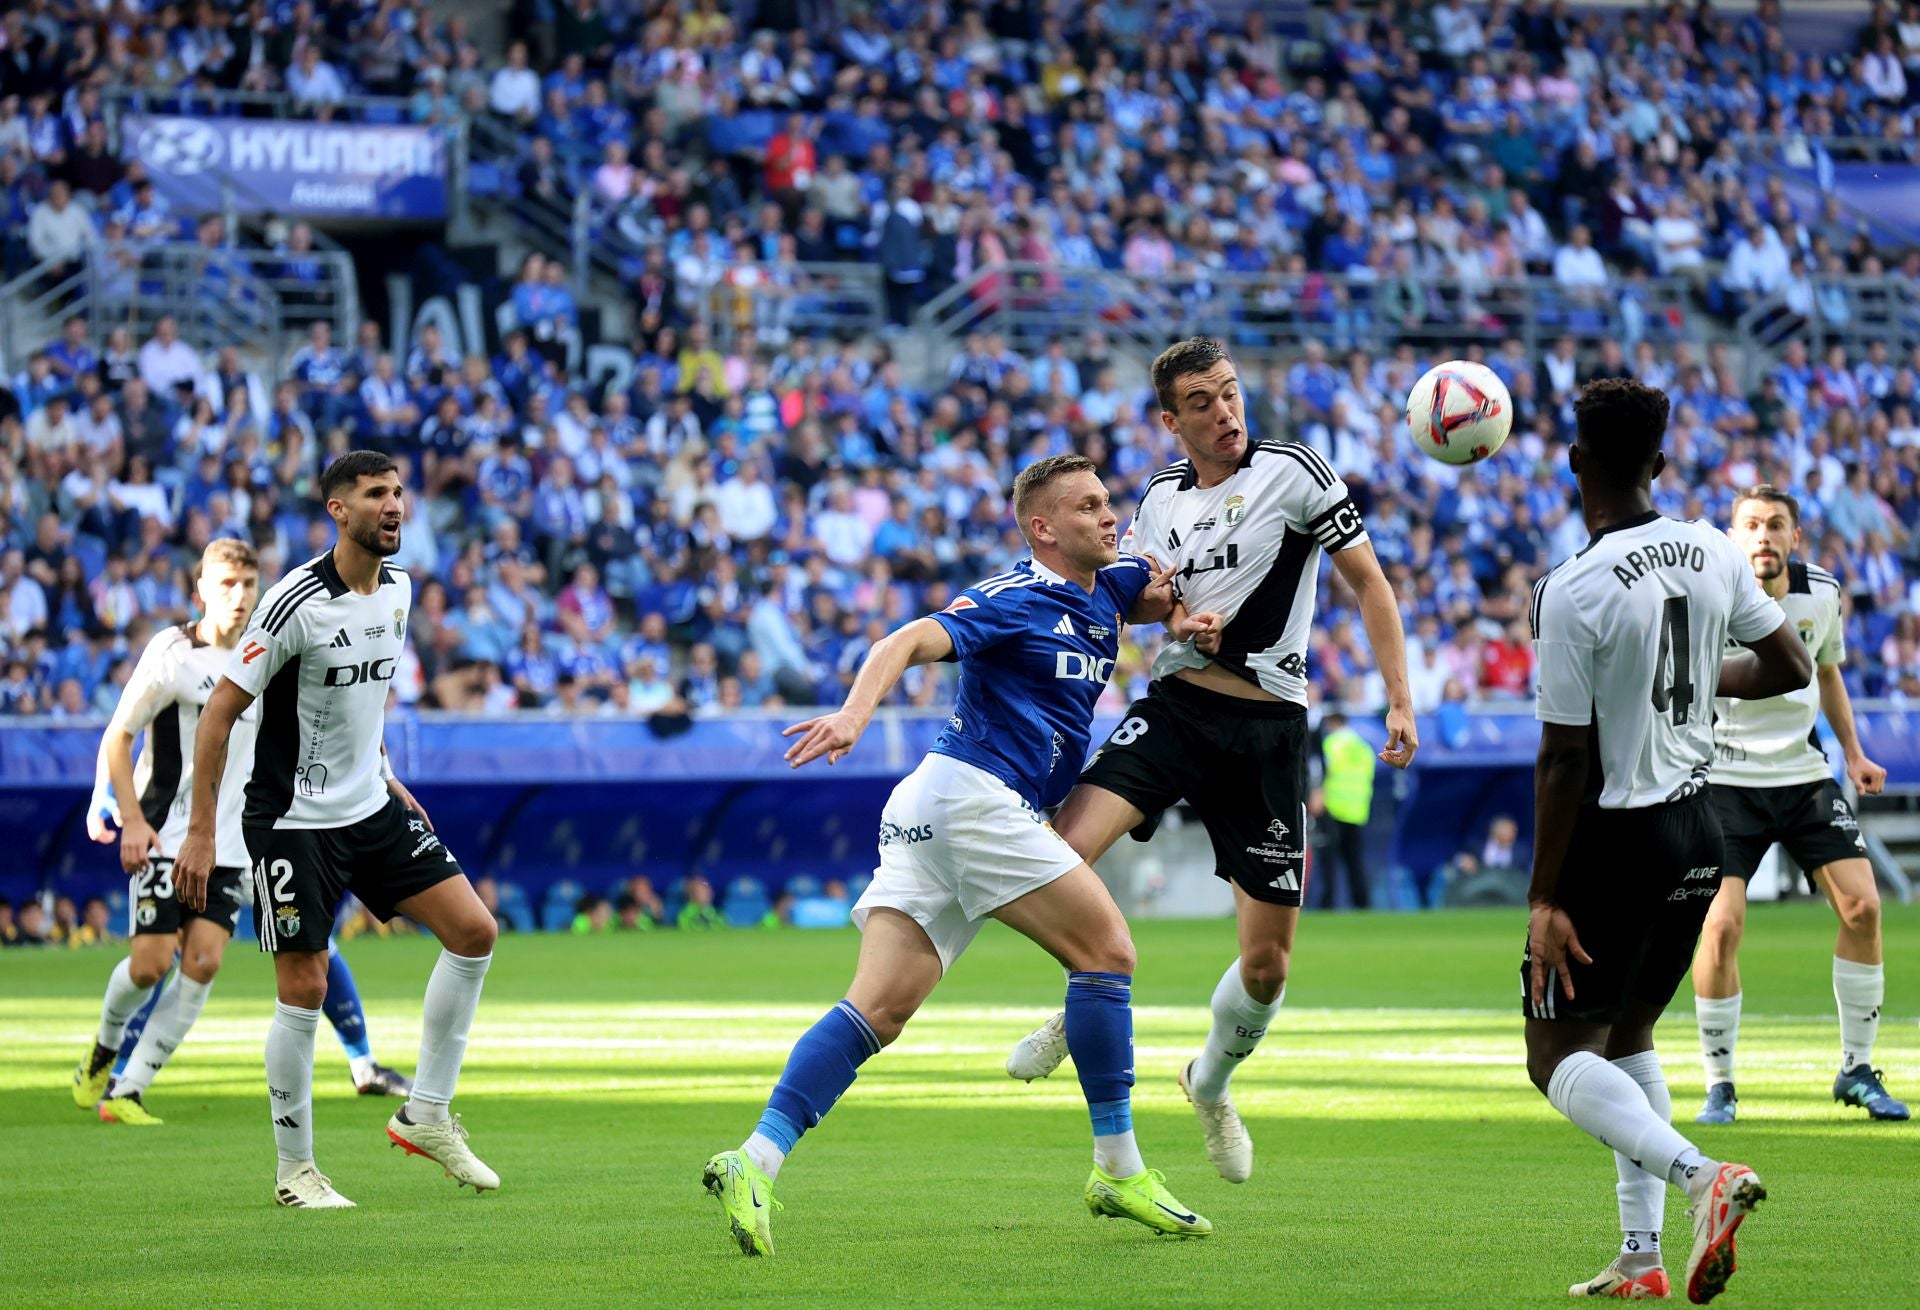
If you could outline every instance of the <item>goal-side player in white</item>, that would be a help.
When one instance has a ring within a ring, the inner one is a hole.
[[[1097,875],[1046,822],[1042,811],[1067,792],[1088,749],[1095,703],[1112,673],[1125,620],[1161,622],[1172,608],[1167,576],[1116,550],[1117,521],[1090,459],[1068,454],[1038,461],[1021,472],[1014,486],[1014,512],[1033,552],[1029,560],[963,591],[944,611],[908,624],[872,647],[841,710],[794,725],[787,735],[803,734],[786,755],[795,768],[825,755],[830,765],[854,747],[879,704],[909,666],[956,659],[961,669],[955,712],[920,765],[893,790],[882,812],[876,878],[853,909],[863,935],[855,975],[844,997],[799,1039],[753,1133],[738,1149],[717,1154],[705,1164],[703,1184],[723,1205],[730,1234],[746,1256],[770,1255],[774,1181],[787,1155],[853,1084],[860,1066],[894,1040],[990,917],[1029,937],[1067,967],[1068,1033],[1092,1121],[1094,1164],[1082,1197],[1094,1215],[1130,1218],[1166,1235],[1205,1237],[1212,1225],[1179,1202],[1141,1159],[1131,1120],[1133,946],[1125,920]]]
[[[1623,1245],[1613,1264],[1570,1294],[1645,1299],[1670,1291],[1658,1248],[1667,1184],[1683,1187],[1691,1200],[1695,1234],[1686,1272],[1687,1297],[1700,1304],[1719,1294],[1733,1270],[1735,1230],[1766,1192],[1750,1167],[1710,1160],[1670,1125],[1671,1102],[1653,1046],[1653,1028],[1685,974],[1723,863],[1720,824],[1704,789],[1713,758],[1712,710],[1715,694],[1744,698],[1776,696],[1807,684],[1813,664],[1784,616],[1724,534],[1705,523],[1670,521],[1651,508],[1650,483],[1666,465],[1660,449],[1669,416],[1666,395],[1629,379],[1590,383],[1576,401],[1576,438],[1568,454],[1592,540],[1536,584],[1532,605],[1542,730],[1536,773],[1535,855],[1521,986],[1529,1076],[1556,1109],[1615,1152]],[[1752,649],[1723,656],[1729,636]]]
[[[237,539],[219,539],[203,550],[195,589],[204,617],[157,632],[141,654],[103,736],[100,755],[117,796],[128,798],[120,813],[119,860],[129,879],[130,948],[109,979],[103,1003],[101,1027],[88,1057],[74,1071],[75,1104],[97,1109],[101,1120],[144,1126],[163,1122],[145,1108],[144,1094],[198,1019],[247,895],[243,884],[248,863],[235,802],[243,779],[238,769],[222,781],[230,811],[217,831],[216,866],[204,907],[187,906],[177,894],[173,857],[187,831],[195,727],[202,707],[243,632],[258,595],[258,563],[252,547]],[[108,1082],[129,1022],[171,967],[178,950],[181,976],[155,1008],[137,1041],[124,1073]],[[235,727],[236,751],[250,759],[258,714],[249,713]],[[136,766],[131,748],[142,732],[147,740]]]
[[[451,1102],[497,931],[495,922],[407,789],[393,777],[382,743],[387,694],[401,656],[412,591],[406,574],[385,562],[400,546],[403,488],[391,459],[377,452],[355,451],[339,457],[322,474],[319,491],[339,533],[332,549],[291,573],[264,596],[202,715],[195,751],[195,785],[190,826],[175,865],[176,884],[187,904],[203,905],[215,853],[216,803],[210,779],[220,777],[235,720],[259,699],[259,726],[243,819],[261,947],[274,955],[278,1002],[265,1049],[271,1114],[279,1160],[275,1203],[314,1209],[352,1206],[315,1167],[312,1141],[314,1035],[326,989],[328,936],[339,901],[348,889],[382,921],[401,913],[432,931],[443,947],[426,989],[419,1060],[411,1097],[387,1122],[391,1142],[438,1162],[456,1182],[483,1190],[499,1187],[499,1177],[472,1153]]]
[[[1840,1067],[1831,1092],[1835,1100],[1866,1109],[1874,1120],[1907,1120],[1909,1108],[1889,1094],[1871,1062],[1885,991],[1879,896],[1857,818],[1834,780],[1813,724],[1823,709],[1844,752],[1849,775],[1862,794],[1878,794],[1887,772],[1862,751],[1841,669],[1846,656],[1840,584],[1830,573],[1792,557],[1800,544],[1799,506],[1794,496],[1762,484],[1747,490],[1735,504],[1729,534],[1767,594],[1778,602],[1815,659],[1817,686],[1758,701],[1719,700],[1715,707],[1716,760],[1709,792],[1721,820],[1728,852],[1723,881],[1708,913],[1692,969],[1696,1011],[1708,1097],[1697,1123],[1731,1123],[1737,1115],[1734,1058],[1742,1005],[1737,952],[1745,926],[1748,882],[1772,844],[1783,843],[1812,886],[1823,892],[1840,919],[1831,974],[1841,1029]]]
[[[1146,841],[1167,808],[1183,800],[1196,810],[1210,837],[1217,875],[1234,888],[1239,950],[1213,991],[1209,1037],[1177,1077],[1200,1122],[1207,1155],[1221,1177],[1238,1184],[1251,1176],[1254,1147],[1229,1094],[1230,1079],[1267,1033],[1282,1004],[1304,889],[1307,714],[1306,651],[1322,554],[1353,592],[1387,693],[1385,763],[1404,769],[1417,749],[1399,608],[1344,481],[1310,448],[1298,442],[1249,441],[1237,372],[1218,341],[1195,337],[1163,351],[1150,370],[1163,421],[1189,456],[1151,478],[1122,546],[1173,567],[1179,605],[1167,624],[1171,640],[1155,660],[1148,695],[1132,703],[1053,820],[1063,838],[1093,864],[1125,833]],[[1029,1080],[1050,1074],[1067,1055],[1060,1015],[1016,1045],[1006,1064],[1009,1075]]]

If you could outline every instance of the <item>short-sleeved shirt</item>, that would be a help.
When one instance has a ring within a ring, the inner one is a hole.
[[[1650,511],[1597,532],[1584,550],[1543,577],[1533,590],[1532,621],[1539,674],[1537,717],[1544,723],[1588,727],[1596,760],[1589,779],[1603,809],[1641,808],[1684,799],[1705,786],[1714,756],[1713,702],[1727,639],[1755,643],[1786,621],[1781,608],[1762,590],[1749,565],[1723,533],[1708,523],[1674,521]]]
[[[340,576],[331,550],[296,569],[264,595],[225,670],[225,676],[259,699],[260,721],[253,767],[246,789],[244,822],[247,827],[344,828],[380,810],[389,795],[380,771],[385,702],[402,657],[412,588],[407,573],[383,561],[373,594],[354,593]]]
[[[1815,735],[1814,722],[1821,709],[1817,678],[1806,687],[1775,697],[1758,700],[1716,699],[1714,732],[1717,751],[1712,774],[1713,783],[1752,787],[1774,787],[1823,781],[1830,777],[1830,764]],[[1788,593],[1777,603],[1819,666],[1838,666],[1846,661],[1840,583],[1827,571],[1795,560],[1788,562]]]
[[[950,635],[961,671],[956,707],[931,750],[967,762],[1001,779],[1036,809],[1058,804],[1070,790],[1089,754],[1091,723],[1097,701],[1114,672],[1124,620],[1151,578],[1145,561],[1124,553],[1117,562],[1099,571],[1091,593],[1031,559],[964,590],[946,609],[932,616]]]
[[[1175,590],[1189,612],[1217,612],[1224,620],[1219,653],[1210,658],[1196,651],[1191,641],[1168,642],[1154,663],[1151,675],[1158,680],[1180,669],[1220,664],[1279,698],[1297,704],[1306,704],[1306,650],[1312,624],[1321,552],[1337,552],[1367,541],[1366,531],[1346,485],[1320,455],[1302,443],[1263,441],[1250,444],[1237,470],[1215,487],[1201,488],[1190,460],[1175,464],[1152,478],[1120,548],[1176,567]]]
[[[145,740],[134,770],[134,786],[141,813],[155,831],[164,857],[175,856],[187,833],[194,780],[194,750],[198,719],[230,656],[229,650],[200,640],[194,624],[182,624],[159,632],[145,648],[118,702],[108,728],[133,737],[145,732]],[[215,864],[222,868],[246,868],[249,863],[241,825],[242,794],[254,752],[259,707],[251,705],[234,726],[229,739],[226,770],[218,792]]]

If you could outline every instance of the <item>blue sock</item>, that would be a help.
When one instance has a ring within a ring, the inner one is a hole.
[[[1096,1163],[1115,1177],[1131,1176],[1145,1168],[1134,1145],[1130,1095],[1134,1080],[1130,976],[1098,972],[1074,972],[1069,975],[1066,1002],[1066,1038],[1089,1108],[1095,1141]]]
[[[117,1078],[124,1073],[150,1017],[160,1002],[174,976],[170,969],[153,988],[149,997],[127,1024],[118,1055],[112,1070],[112,1076]]]
[[[882,1047],[867,1021],[849,1001],[842,999],[798,1040],[755,1131],[784,1157],[808,1129],[816,1126],[856,1079],[858,1067]],[[768,1173],[767,1161],[756,1159],[756,1164]]]
[[[370,1045],[363,1008],[352,972],[338,949],[329,942],[327,991],[322,1009],[350,1059],[370,1057]]]

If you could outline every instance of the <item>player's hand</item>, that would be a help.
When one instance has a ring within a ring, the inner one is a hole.
[[[1174,622],[1172,634],[1176,640],[1192,640],[1196,651],[1209,656],[1218,654],[1224,623],[1219,614],[1211,612],[1189,613]]]
[[[136,812],[123,824],[120,839],[120,856],[123,869],[129,875],[137,874],[149,864],[152,858],[166,854],[155,831],[147,822],[143,814]]]
[[[1163,569],[1152,555],[1143,556],[1150,567],[1150,581],[1137,599],[1136,606],[1155,611],[1165,607],[1171,614],[1171,608],[1176,600],[1172,579],[1177,571],[1177,565],[1170,565]]]
[[[86,820],[86,829],[90,840],[100,844],[115,844],[119,839],[115,829],[122,821],[119,807],[112,800],[102,797],[90,803]]]
[[[208,883],[214,862],[214,844],[212,838],[190,832],[182,843],[172,870],[176,894],[182,903],[196,910],[205,909]]]
[[[1568,1001],[1575,999],[1575,989],[1566,965],[1569,958],[1583,964],[1593,964],[1592,959],[1580,944],[1570,917],[1561,906],[1548,902],[1531,904],[1529,918],[1528,953],[1530,964],[1530,992],[1533,1008],[1540,1012],[1547,1002],[1548,972],[1555,970]]]
[[[799,741],[790,746],[784,757],[792,767],[797,768],[825,754],[831,766],[850,751],[864,731],[865,724],[856,714],[843,710],[802,722],[783,730],[783,737],[804,734]]]
[[[1390,709],[1385,718],[1387,737],[1385,746],[1379,753],[1378,758],[1391,767],[1398,769],[1408,768],[1419,746],[1414,717],[1410,710]]]
[[[434,826],[428,814],[424,808],[411,793],[407,787],[396,778],[387,780],[387,788],[392,796],[400,800],[404,807],[417,813],[426,825],[429,832],[434,831]]]
[[[1848,774],[1857,790],[1863,795],[1879,795],[1883,791],[1887,776],[1887,770],[1863,755],[1848,760]]]

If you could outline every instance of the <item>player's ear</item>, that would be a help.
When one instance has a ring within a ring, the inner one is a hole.
[[[1569,470],[1577,477],[1581,470],[1581,448],[1577,441],[1568,445],[1567,457]]]
[[[1657,480],[1662,474],[1668,464],[1663,451],[1656,451],[1651,468],[1651,478]]]

